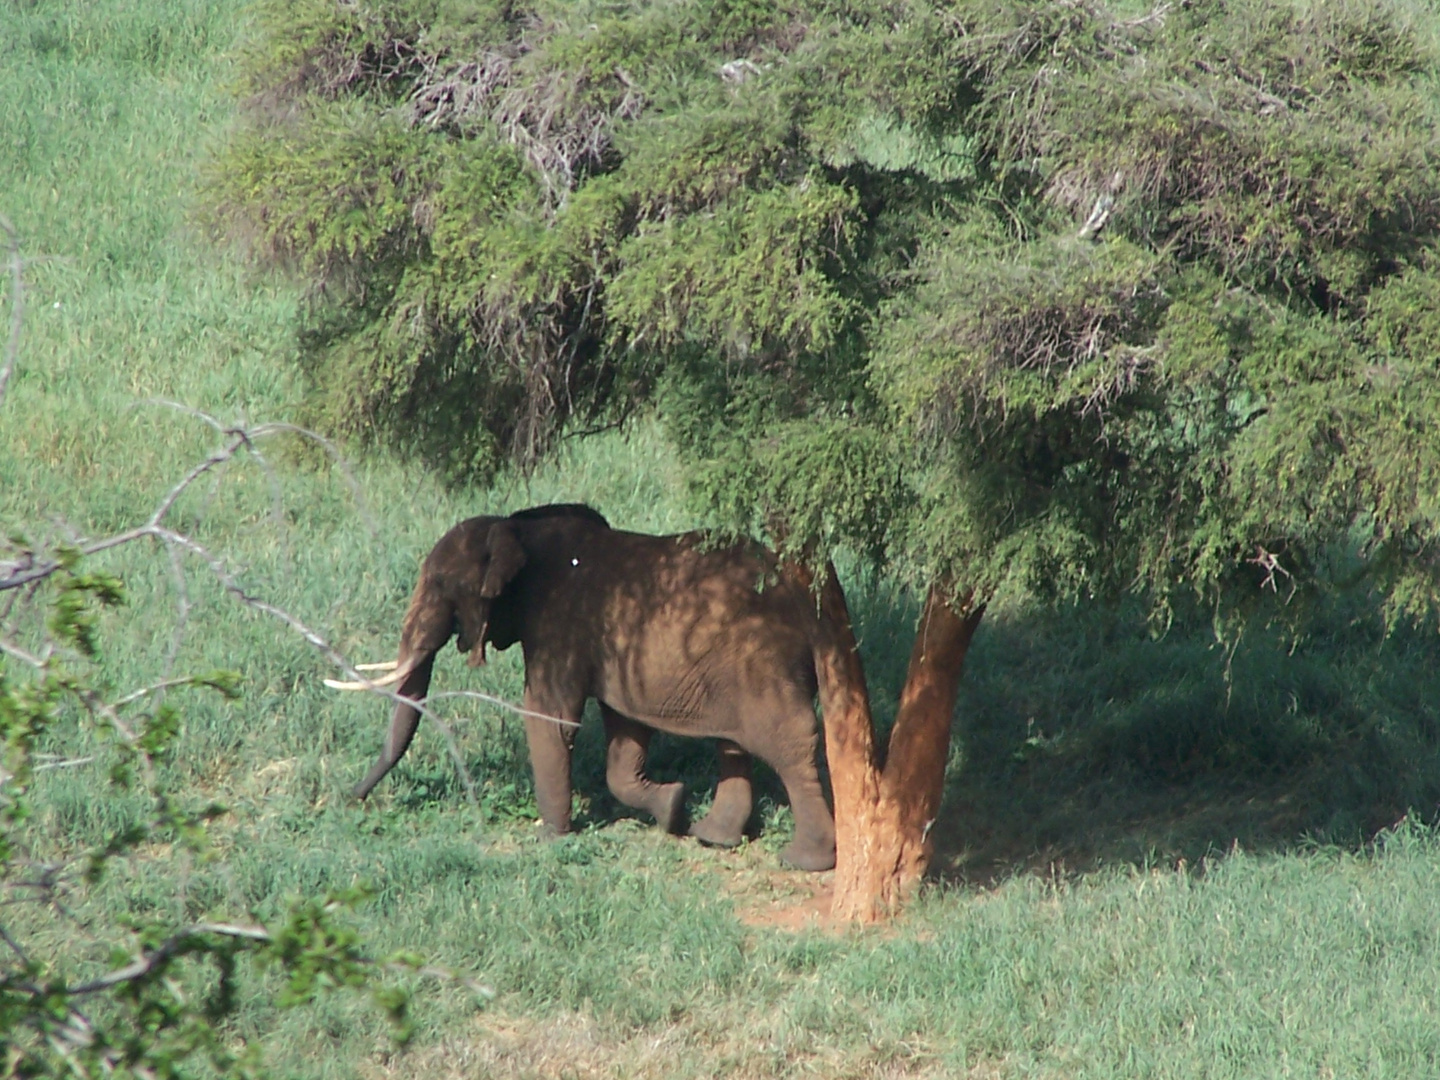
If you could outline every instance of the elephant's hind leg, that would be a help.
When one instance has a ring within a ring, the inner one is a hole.
[[[795,839],[779,854],[782,861],[801,870],[820,871],[833,868],[836,860],[835,831],[833,816],[825,799],[817,767],[819,743],[814,712],[810,702],[797,694],[794,699],[759,703],[752,714],[742,745],[772,766],[787,790],[795,824]]]
[[[703,843],[721,847],[734,847],[741,841],[752,810],[751,756],[737,744],[721,739],[718,746],[720,777],[711,807],[705,817],[691,827],[690,833]]]
[[[685,788],[682,783],[656,784],[645,773],[647,751],[652,732],[649,728],[617,712],[602,702],[601,709],[605,724],[607,744],[607,784],[612,793],[622,804],[652,814],[661,828],[672,834],[684,832],[685,823]]]
[[[836,862],[836,843],[833,817],[824,797],[815,768],[812,762],[808,769],[776,767],[787,790],[795,822],[795,837],[780,853],[780,860],[798,869],[810,871],[832,870]]]

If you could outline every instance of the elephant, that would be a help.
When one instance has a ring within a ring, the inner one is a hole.
[[[788,793],[797,832],[780,857],[795,868],[819,871],[835,866],[835,828],[818,773],[816,644],[820,615],[808,589],[780,573],[775,555],[757,544],[715,546],[699,533],[659,536],[615,530],[599,512],[579,504],[557,504],[465,520],[448,531],[425,558],[403,622],[397,661],[369,666],[394,670],[378,682],[395,686],[398,698],[424,702],[437,652],[453,636],[473,667],[484,663],[487,644],[503,650],[518,642],[523,649],[525,727],[542,823],[556,835],[570,831],[572,749],[584,702],[597,698],[605,724],[607,785],[623,804],[650,812],[670,832],[683,827],[684,785],[653,783],[645,773],[647,746],[653,730],[719,740],[721,779],[710,812],[689,831],[703,842],[725,847],[739,844],[752,809],[750,754],[773,767]],[[384,749],[353,795],[363,800],[406,752],[421,714],[402,699],[395,705]],[[374,684],[333,684],[349,689]]]

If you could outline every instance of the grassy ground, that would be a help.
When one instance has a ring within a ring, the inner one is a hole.
[[[596,724],[581,737],[582,833],[559,844],[538,844],[520,727],[500,712],[456,711],[461,751],[481,786],[479,812],[467,805],[441,740],[429,730],[363,810],[343,798],[379,748],[385,709],[320,687],[324,664],[295,636],[225,600],[198,565],[188,573],[193,611],[179,667],[240,669],[246,696],[233,706],[194,696],[174,769],[183,787],[227,801],[219,862],[193,866],[160,849],[129,863],[83,902],[83,911],[273,916],[293,893],[368,880],[377,894],[359,918],[375,949],[412,948],[491,983],[498,997],[481,1011],[459,991],[420,985],[416,1045],[395,1055],[373,1010],[339,996],[310,1011],[278,1012],[262,976],[251,981],[235,1033],[260,1039],[283,1070],[309,1076],[1426,1076],[1440,1065],[1440,934],[1434,921],[1440,839],[1415,824],[1361,843],[1413,807],[1428,814],[1440,796],[1432,638],[1382,634],[1370,612],[1348,600],[1299,644],[1254,633],[1229,664],[1202,629],[1152,641],[1131,613],[996,611],[983,626],[969,662],[940,838],[940,878],[895,926],[861,935],[789,929],[825,882],[775,868],[788,821],[772,781],[754,842],[732,854],[703,850],[622,816],[603,790]],[[0,205],[33,253],[23,355],[0,417],[0,526],[36,535],[97,534],[138,522],[215,437],[195,418],[153,402],[175,400],[223,418],[290,419],[300,411],[293,353],[296,294],[282,282],[254,278],[186,224],[196,166],[231,115],[223,87],[240,12],[223,0],[74,0],[7,5],[0,17]],[[625,527],[665,532],[688,524],[661,438],[645,427],[573,445],[537,476],[456,492],[383,455],[357,464],[358,498],[338,473],[282,446],[185,497],[175,520],[224,555],[253,589],[306,619],[357,659],[388,658],[419,555],[458,517],[552,500],[587,500]],[[177,608],[168,566],[156,552],[132,549],[108,561],[128,580],[132,604],[103,623],[107,670],[119,686],[141,685],[163,668]],[[881,717],[893,709],[915,604],[890,584],[856,578],[849,584]],[[55,851],[97,838],[135,811],[82,769],[46,774],[38,834]],[[518,696],[518,657],[506,655],[478,674],[447,653],[437,682]],[[712,778],[706,749],[670,739],[657,748],[655,772],[691,781],[698,807]],[[80,730],[60,750],[89,749]]]

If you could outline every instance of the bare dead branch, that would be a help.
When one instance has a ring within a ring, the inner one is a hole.
[[[76,544],[78,555],[89,556],[127,544],[147,536],[163,539],[169,535],[188,542],[188,538],[160,527],[162,522],[186,490],[203,476],[234,458],[240,450],[252,448],[255,439],[280,430],[297,430],[289,425],[264,425],[254,430],[236,427],[220,427],[228,441],[190,469],[163,497],[145,524],[87,544]],[[0,564],[0,593],[46,579],[59,570],[63,564],[60,559],[36,560],[32,554],[29,558]],[[206,414],[180,406],[183,410],[213,425],[219,424]]]
[[[1249,564],[1256,566],[1265,574],[1259,587],[1263,590],[1267,588],[1278,596],[1278,575],[1285,577],[1290,585],[1286,600],[1286,604],[1293,598],[1298,589],[1298,585],[1292,573],[1284,567],[1277,552],[1269,551],[1263,544],[1255,544],[1256,555],[1245,560]]]
[[[0,651],[5,653],[35,668],[43,668],[47,662],[46,658],[29,652],[13,642],[6,639],[0,638]]]
[[[371,513],[362,487],[348,461],[333,441],[319,433],[304,427],[285,422],[266,422],[251,430],[251,438],[257,440],[272,434],[283,433],[293,434],[310,441],[321,447],[341,474],[355,501],[357,511],[372,536],[378,536],[379,531],[378,524]]]
[[[3,925],[0,925],[0,939],[7,945],[20,961],[23,964],[28,966],[30,962],[28,957],[24,950]]]
[[[295,435],[312,442],[320,447],[339,471],[353,497],[362,520],[373,536],[378,534],[378,526],[370,512],[363,489],[349,463],[333,440],[311,429],[283,421],[269,421],[250,427],[226,424],[207,412],[169,399],[151,398],[135,404],[147,404],[175,410],[200,420],[223,436],[246,436],[246,447],[262,465],[274,484],[275,475],[255,444],[270,435],[286,433]],[[271,487],[278,501],[278,483]],[[283,515],[277,512],[277,517],[283,521]]]
[[[33,766],[34,772],[77,767],[92,763],[96,760],[94,756],[87,756],[83,757],[43,763]]]
[[[229,571],[219,557],[191,537],[155,525],[148,532],[178,547],[183,547],[202,558],[223,588],[242,603],[287,625],[309,644],[353,679],[363,680],[363,675],[319,633],[285,610],[249,593]],[[403,701],[414,707],[438,726],[449,745],[454,763],[473,807],[478,811],[479,805],[473,782],[465,766],[452,730],[434,712],[397,694],[386,694],[396,701]],[[508,707],[515,707],[496,699]]]
[[[611,144],[617,122],[635,118],[644,110],[646,99],[632,77],[620,67],[608,72],[546,70],[525,81],[517,81],[517,60],[530,50],[522,41],[505,52],[488,52],[475,61],[464,61],[441,70],[437,59],[428,60],[410,100],[409,117],[411,124],[454,129],[481,117],[491,120],[528,159],[541,178],[552,206],[563,206],[583,165],[602,161]]]
[[[440,731],[445,741],[453,763],[465,789],[467,800],[476,812],[480,813],[480,806],[474,782],[465,763],[453,730],[448,723],[441,719],[432,711],[421,709],[422,715],[426,715]]]
[[[133,403],[128,407],[133,409],[143,405],[153,405],[174,410],[200,420],[210,426],[219,434],[223,436],[234,434],[234,426],[225,424],[212,415],[198,408],[168,399],[158,398],[147,398]]]
[[[207,681],[202,675],[192,677],[175,677],[164,679],[119,698],[111,703],[117,709],[122,708],[148,695],[181,686],[205,685]]]
[[[222,444],[193,466],[167,491],[143,524],[110,536],[73,545],[76,555],[89,556],[148,538],[166,546],[176,587],[179,616],[167,655],[164,675],[159,681],[112,702],[87,689],[79,695],[88,710],[98,716],[128,744],[135,745],[135,737],[119,716],[119,710],[149,695],[157,708],[167,689],[204,680],[171,677],[191,607],[181,553],[193,554],[205,562],[222,588],[240,602],[286,625],[350,678],[363,679],[353,665],[320,634],[297,617],[247,590],[219,556],[190,535],[168,527],[164,521],[187,490],[203,477],[226,465],[244,450],[254,455],[273,479],[273,473],[257,450],[256,442],[271,435],[288,432],[319,444],[339,467],[363,512],[364,502],[360,486],[334,443],[317,433],[290,423],[277,422],[248,426],[226,423],[202,410],[163,398],[148,402],[199,419],[224,439]],[[65,565],[61,557],[39,558],[27,551],[21,559],[0,563],[0,593],[37,585]],[[478,796],[451,725],[431,708],[388,691],[385,696],[395,702],[404,701],[432,721],[441,732],[472,807],[479,809]],[[40,670],[50,661],[53,646],[49,643],[39,656],[0,636],[0,649]],[[523,716],[542,716],[495,696],[465,690],[444,696],[470,697]],[[149,782],[150,758],[142,753],[139,760]],[[543,718],[573,727],[573,722],[556,717]]]
[[[526,709],[496,696],[474,691],[461,690],[457,691],[445,691],[429,694],[426,700],[431,701],[448,698],[465,698],[482,701],[523,717],[531,717],[548,721],[561,726],[580,727],[579,723],[559,717]],[[399,698],[399,694],[390,694],[389,696]]]
[[[117,985],[142,979],[156,970],[196,937],[209,934],[269,943],[273,938],[265,928],[221,923],[201,923],[181,930],[173,934],[153,950],[131,964],[93,980],[68,988],[68,996],[85,996],[106,990]]]
[[[430,965],[415,967],[400,962],[390,962],[382,965],[383,970],[394,973],[408,973],[454,983],[462,986],[479,996],[492,999],[496,993],[493,988],[474,979],[451,970]]]
[[[248,440],[243,433],[229,432],[230,441],[224,448],[214,451],[202,461],[191,468],[179,482],[173,486],[151,516],[147,524],[153,526],[159,524],[189,486],[202,476],[218,466],[231,460],[240,449],[246,446]]]
[[[66,992],[69,997],[86,996],[105,991],[122,984],[141,980],[154,973],[196,938],[212,935],[268,944],[274,941],[273,935],[263,926],[208,922],[193,925],[177,931],[133,962],[97,978],[69,988]],[[459,984],[482,996],[494,997],[494,989],[449,969],[426,965],[417,967],[397,961],[362,961],[373,964],[381,970],[394,973],[406,972]]]

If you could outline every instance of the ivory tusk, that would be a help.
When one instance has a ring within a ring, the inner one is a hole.
[[[334,680],[334,679],[327,678],[323,680],[323,684],[330,688],[343,691],[350,691],[366,689],[368,685],[374,685],[361,682]]]
[[[346,681],[330,679],[323,679],[324,684],[333,689],[349,691],[364,690],[385,687],[399,682],[409,674],[409,670],[397,670],[384,677],[374,680]],[[357,666],[357,670],[363,669]]]
[[[359,671],[394,671],[398,666],[398,660],[392,660],[390,661],[355,665],[355,669]]]

